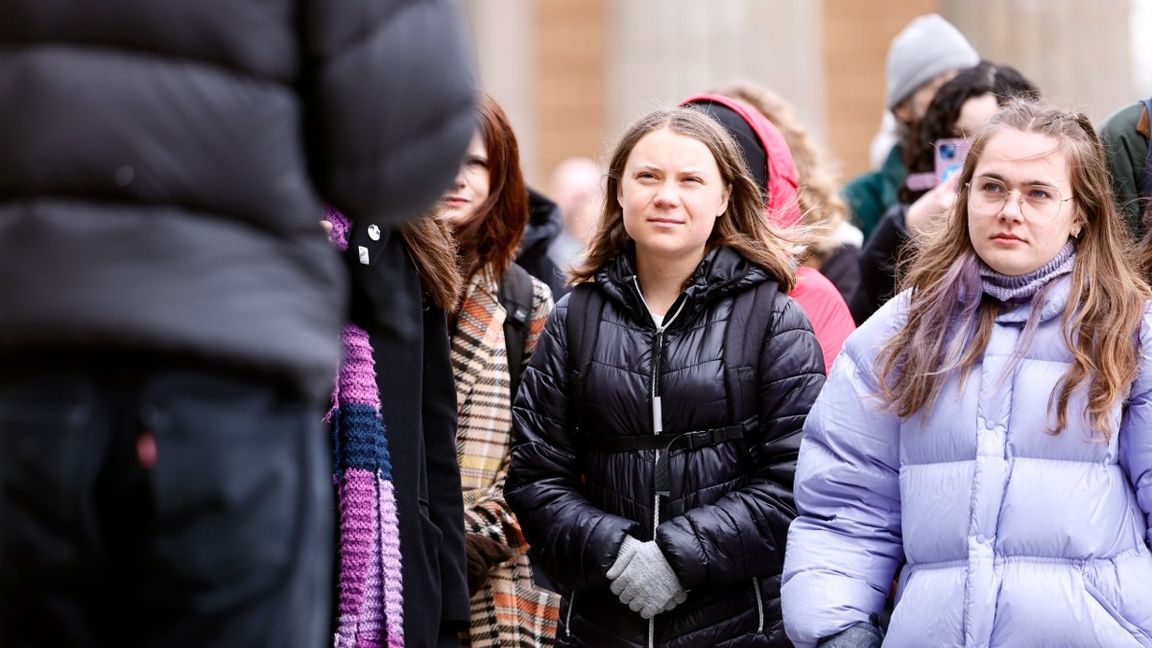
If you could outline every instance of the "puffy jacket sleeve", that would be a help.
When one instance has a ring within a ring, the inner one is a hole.
[[[792,493],[793,479],[803,423],[824,382],[824,365],[821,349],[806,317],[795,301],[783,295],[777,295],[773,324],[762,347],[758,380],[760,424],[756,439],[750,448],[755,471],[750,483],[709,505],[699,507],[664,522],[657,527],[656,540],[685,588],[690,589],[704,585],[727,583],[760,575],[779,573],[782,566],[787,530],[796,513]]]
[[[304,124],[314,180],[325,200],[358,223],[370,217],[383,228],[414,219],[448,187],[457,170],[474,128],[474,84],[467,40],[453,3],[446,0],[305,0],[299,19],[305,34],[302,87],[306,111]]]
[[[1146,306],[1144,322],[1140,334],[1140,350],[1138,374],[1133,386],[1122,421],[1119,439],[1119,461],[1135,490],[1137,502],[1144,517],[1146,543],[1152,548],[1152,313],[1152,307]]]
[[[886,321],[896,305],[896,299],[850,337],[822,393],[807,418],[796,472],[795,495],[798,514],[789,531],[782,587],[782,608],[787,634],[798,647],[814,646],[820,638],[831,636],[857,623],[867,623],[870,615],[881,612],[894,574],[903,557],[900,520],[899,477],[899,418],[881,408],[870,355],[885,340],[875,332],[887,328]]]
[[[592,505],[581,492],[581,467],[568,422],[569,371],[565,325],[569,295],[559,301],[524,375],[514,408],[513,448],[505,490],[507,502],[516,514],[524,534],[532,548],[534,564],[563,586],[577,590],[595,586],[608,587],[609,581],[606,576],[625,537],[638,526],[635,522],[606,512]]]

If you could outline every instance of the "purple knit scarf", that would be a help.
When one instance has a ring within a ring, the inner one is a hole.
[[[404,647],[401,559],[397,513],[387,436],[380,414],[380,403],[371,344],[367,333],[352,323],[343,328],[344,359],[337,376],[329,418],[333,424],[334,480],[337,491],[339,526],[339,593],[337,626],[334,646],[338,648],[398,648]],[[339,249],[346,250],[349,221],[339,213],[328,209],[326,219],[333,224],[331,238]]]

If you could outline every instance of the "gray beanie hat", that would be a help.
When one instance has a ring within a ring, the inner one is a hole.
[[[954,26],[937,14],[928,14],[915,19],[893,39],[888,52],[886,64],[886,106],[890,110],[924,84],[945,71],[971,67],[979,63],[979,56],[969,42]]]

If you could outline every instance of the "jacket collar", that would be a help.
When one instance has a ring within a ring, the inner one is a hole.
[[[1066,275],[1055,279],[1052,283],[1041,290],[1032,301],[1014,305],[1001,313],[995,320],[999,323],[1026,323],[1035,309],[1039,309],[1039,324],[1062,314],[1067,303],[1071,286],[1071,275]]]
[[[681,297],[685,300],[683,315],[677,318],[676,323],[689,321],[716,301],[729,295],[755,286],[770,279],[766,271],[748,261],[731,247],[719,246],[707,252],[692,274]],[[639,285],[635,270],[635,255],[633,246],[629,245],[628,249],[600,269],[596,276],[596,280],[609,300],[619,305],[638,321],[645,322],[649,321],[647,308],[638,292]]]

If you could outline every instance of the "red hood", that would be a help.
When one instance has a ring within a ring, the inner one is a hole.
[[[787,228],[798,224],[802,218],[798,197],[798,176],[792,155],[783,135],[767,118],[754,109],[730,97],[718,94],[706,93],[692,96],[683,101],[681,105],[703,102],[711,102],[725,106],[740,115],[756,133],[765,151],[768,182],[767,192],[766,219],[776,227]]]

